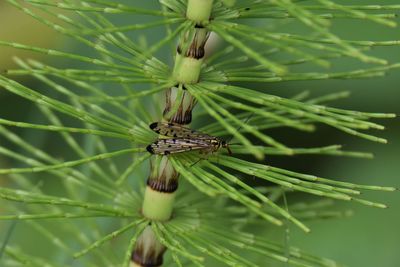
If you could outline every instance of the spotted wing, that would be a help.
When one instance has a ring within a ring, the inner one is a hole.
[[[161,122],[155,122],[149,125],[150,129],[157,133],[161,135],[175,138],[194,139],[218,139],[216,138],[211,136],[191,129],[178,124],[173,123]]]
[[[213,148],[213,143],[208,140],[203,140],[199,139],[197,140],[193,139],[177,138],[175,139],[159,139],[146,147],[147,151],[153,154],[166,155],[187,152],[195,150],[205,150]]]

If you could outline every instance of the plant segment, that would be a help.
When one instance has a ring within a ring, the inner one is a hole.
[[[190,124],[192,120],[192,111],[196,103],[194,97],[187,91],[185,86],[198,83],[200,78],[200,73],[205,53],[205,45],[209,36],[208,30],[204,28],[203,22],[209,22],[214,0],[196,1],[198,0],[189,0],[187,4],[186,17],[190,23],[190,28],[185,32],[182,31],[175,58],[175,63],[172,74],[172,78],[176,84],[172,87],[167,89],[165,99],[165,107],[163,113],[163,120],[178,125],[176,126]],[[168,246],[172,250],[173,250],[169,244],[164,240],[167,237],[161,236],[164,228],[155,228],[156,223],[170,220],[172,215],[175,193],[178,188],[178,181],[179,173],[173,165],[169,157],[156,154],[150,167],[151,169],[146,188],[142,210],[143,215],[152,221],[152,225],[147,226],[147,227],[136,244],[132,258],[133,262],[133,266],[160,266],[163,262],[163,254]]]
[[[340,5],[330,1],[297,2],[283,1],[238,1],[233,7],[226,1],[193,0],[189,1],[163,0],[161,10],[141,8],[114,2],[92,0],[83,2],[30,0],[28,7],[15,0],[7,0],[12,5],[64,35],[89,48],[90,53],[67,52],[2,41],[0,45],[37,52],[69,61],[68,67],[61,68],[37,61],[16,59],[20,69],[7,70],[0,78],[0,87],[36,104],[35,114],[43,114],[30,123],[1,118],[0,135],[17,149],[12,150],[2,144],[0,154],[24,165],[20,167],[0,169],[0,174],[9,176],[15,185],[1,189],[0,197],[4,200],[29,204],[25,206],[9,204],[3,219],[25,220],[64,255],[68,265],[72,254],[85,266],[139,265],[156,266],[163,264],[206,266],[210,258],[231,266],[263,266],[253,255],[257,254],[297,266],[334,266],[335,262],[310,255],[298,249],[282,247],[248,231],[253,226],[269,222],[278,226],[290,222],[309,232],[305,219],[347,216],[347,212],[321,211],[324,201],[286,208],[281,206],[282,192],[299,191],[333,199],[351,201],[382,208],[387,206],[358,197],[363,190],[394,191],[392,187],[361,185],[337,181],[274,167],[264,163],[264,156],[308,154],[372,157],[368,153],[344,151],[337,145],[313,148],[292,148],[268,135],[268,129],[282,127],[311,132],[316,124],[325,124],[352,135],[382,143],[387,140],[370,134],[366,130],[385,128],[371,119],[392,118],[393,114],[369,113],[329,107],[326,103],[343,97],[348,93],[334,93],[312,99],[306,92],[287,98],[269,94],[265,89],[257,90],[252,88],[254,82],[266,84],[287,81],[363,78],[380,76],[399,65],[370,55],[369,47],[397,45],[397,41],[342,40],[329,30],[329,21],[338,18],[360,19],[391,27],[395,26],[393,15],[400,7],[396,5],[358,6]],[[233,156],[225,156],[221,150],[200,161],[198,153],[183,153],[172,156],[151,156],[144,148],[158,138],[147,126],[161,118],[165,121],[185,125],[206,115],[214,120],[199,130],[213,136],[233,136]],[[55,157],[50,150],[39,149],[14,133],[12,126],[59,133],[69,150],[76,158],[69,160]],[[309,64],[325,67],[342,58],[353,58],[364,63],[378,64],[374,67],[338,72],[293,72],[292,65]],[[12,244],[4,250],[6,262],[16,265],[26,263],[34,266],[59,266],[61,259],[31,255]],[[165,36],[153,45],[141,44],[130,37],[128,31],[155,30],[161,26],[166,27]],[[46,192],[33,181],[36,173],[56,178],[63,189],[62,196]],[[280,31],[278,27],[265,27],[266,21],[272,26],[281,20],[301,23],[314,33],[308,36]],[[214,32],[229,45],[205,58],[205,48],[210,32]],[[126,13],[131,17],[142,15],[152,17],[150,22],[118,26],[113,23],[113,16],[122,16]],[[156,54],[179,37],[173,67],[165,63]],[[44,218],[63,219],[62,226],[55,231],[35,221]],[[117,221],[107,227],[109,234],[100,234],[106,230],[95,226],[96,218],[108,217]],[[26,86],[13,80],[20,75],[28,75],[40,81],[40,85]],[[246,180],[254,177],[280,187],[251,187]],[[130,178],[143,181],[143,163],[151,161],[147,184],[136,182],[134,189]],[[179,175],[192,186],[183,183],[181,196],[176,196]],[[84,140],[77,138],[77,134],[86,135]],[[115,243],[107,242],[118,236]],[[197,102],[199,110],[192,111]],[[108,164],[98,164],[99,159]],[[104,252],[96,249],[104,246]]]

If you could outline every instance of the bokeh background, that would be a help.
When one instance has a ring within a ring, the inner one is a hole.
[[[308,222],[313,232],[305,234],[294,227],[290,227],[289,244],[302,248],[317,255],[328,257],[348,266],[363,267],[400,267],[400,195],[398,191],[393,193],[377,192],[366,193],[364,197],[379,202],[386,203],[390,208],[383,210],[350,203],[337,202],[338,208],[351,209],[355,212],[353,217]],[[294,146],[301,146],[343,144],[345,149],[352,150],[371,151],[376,155],[373,160],[320,156],[275,157],[267,159],[268,163],[293,170],[356,183],[392,186],[400,188],[400,122],[398,118],[381,122],[388,128],[385,132],[377,133],[390,140],[387,145],[377,144],[341,133],[334,129],[322,126],[313,134],[306,134],[293,131],[271,131],[272,135]],[[351,97],[334,102],[334,106],[362,111],[400,113],[400,70],[393,70],[386,77],[360,80],[338,80],[277,83],[257,86],[277,95],[293,95],[307,89],[315,96],[337,91],[351,91]],[[49,48],[72,49],[75,47],[68,40],[0,0],[0,40],[12,41]],[[384,28],[374,24],[349,20],[340,20],[332,28],[344,38],[353,39],[386,40],[400,40],[400,28],[394,29]],[[36,116],[31,110],[31,104],[0,89],[0,117],[17,120],[30,121]],[[0,69],[15,68],[11,57],[34,58],[60,65],[55,58],[46,58],[23,51],[0,47]],[[374,49],[373,53],[394,62],[400,62],[400,46]],[[49,144],[45,132],[16,130],[22,137],[37,144]],[[343,67],[352,68],[363,67],[360,63],[352,61],[342,61],[333,67],[339,69]],[[278,240],[284,238],[282,230],[266,225],[267,231]],[[3,239],[5,231],[9,226],[9,222],[1,222],[0,227],[0,244]],[[289,194],[288,199],[289,205],[302,197],[297,195],[293,199]],[[396,1],[376,1],[380,4],[397,4]],[[23,83],[28,83],[34,87],[34,81],[22,79]],[[62,147],[58,147],[55,140],[54,147],[62,153]],[[298,67],[298,70],[306,70],[308,65]],[[23,238],[18,234],[11,238]],[[372,1],[361,1],[365,3],[375,3]],[[29,235],[24,238],[31,242]],[[8,181],[1,179],[0,184]],[[0,144],[4,143],[0,136]],[[280,263],[275,266],[285,266]]]

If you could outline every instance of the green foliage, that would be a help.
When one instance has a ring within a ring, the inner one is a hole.
[[[335,93],[313,98],[304,92],[290,98],[274,95],[258,85],[288,81],[368,78],[381,76],[400,65],[375,56],[369,51],[373,47],[398,45],[399,41],[344,40],[330,30],[331,21],[342,18],[368,21],[395,28],[394,13],[400,9],[399,5],[343,5],[327,0],[305,1],[270,0],[266,1],[214,1],[211,21],[200,21],[206,29],[217,34],[226,46],[210,55],[201,67],[199,83],[185,84],[185,90],[195,97],[200,110],[194,112],[194,124],[206,118],[213,121],[199,129],[214,136],[232,136],[231,145],[234,156],[225,156],[223,149],[209,156],[192,152],[170,157],[171,164],[184,180],[177,198],[173,217],[167,222],[152,222],[151,227],[158,240],[169,249],[164,263],[171,266],[212,266],[213,259],[231,266],[264,266],[266,257],[295,266],[339,266],[333,261],[311,255],[299,249],[277,244],[253,231],[252,227],[270,223],[281,226],[292,223],[307,232],[306,220],[349,216],[349,211],[333,211],[331,201],[322,199],[312,203],[298,203],[287,206],[281,199],[295,191],[327,198],[357,202],[371,207],[386,208],[386,205],[358,197],[364,190],[395,191],[393,187],[352,184],[266,165],[265,158],[276,155],[312,154],[372,158],[371,153],[341,150],[340,144],[318,147],[291,147],[269,135],[268,129],[281,128],[312,132],[317,124],[324,124],[351,135],[380,143],[388,142],[367,130],[383,130],[384,126],[371,120],[393,118],[395,114],[371,113],[330,107],[328,102],[348,96],[348,92]],[[14,59],[21,68],[8,70],[0,78],[0,87],[34,103],[41,121],[22,122],[1,118],[0,135],[13,146],[0,145],[0,154],[13,160],[11,168],[4,165],[0,172],[11,185],[0,189],[0,197],[6,203],[1,220],[22,220],[54,245],[54,251],[44,256],[34,255],[10,241],[0,259],[10,266],[59,266],[65,264],[86,266],[128,266],[132,250],[139,235],[150,221],[140,213],[147,165],[150,156],[144,148],[158,137],[147,128],[151,122],[161,120],[164,90],[177,84],[171,66],[163,56],[179,36],[182,41],[193,34],[195,22],[185,19],[187,0],[161,0],[158,10],[101,0],[76,1],[28,0],[26,5],[13,0],[7,2],[90,50],[67,52],[2,41],[0,45],[41,53],[65,61],[66,68],[28,59]],[[60,136],[66,155],[45,147],[36,147],[13,132],[13,127],[47,131]],[[156,42],[143,46],[128,32],[151,32],[161,26],[166,28]],[[46,172],[46,177],[59,178],[56,183],[63,189],[53,193],[35,184],[42,179],[36,172]],[[350,58],[360,61],[362,68],[334,71],[328,68],[336,61]],[[140,15],[144,22],[119,25],[116,18],[127,15],[129,19]],[[290,32],[282,23],[303,25],[308,34]],[[39,82],[28,86],[16,81],[19,76],[28,76]],[[55,229],[44,227],[39,219],[54,219]],[[266,186],[255,186],[247,181],[249,177],[267,182]],[[292,70],[302,63],[314,70],[309,72]],[[114,219],[107,227],[97,226],[98,222],[106,223],[104,218]],[[79,259],[71,263],[72,255]]]

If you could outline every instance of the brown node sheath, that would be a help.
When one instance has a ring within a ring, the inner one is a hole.
[[[192,111],[196,103],[195,98],[186,90],[184,90],[181,99],[176,99],[175,94],[173,94],[173,90],[183,90],[177,87],[173,87],[166,90],[166,103],[165,108],[163,112],[164,119],[170,122],[175,123],[182,125],[190,124],[192,120]],[[174,105],[175,101],[180,101],[178,109],[175,114],[169,115],[170,111]]]
[[[160,253],[156,253],[156,251],[151,249],[145,254],[142,246],[137,246],[134,251],[131,258],[134,262],[143,267],[155,267],[162,266],[163,262],[163,255],[166,249],[164,247],[164,250]]]
[[[167,157],[163,157],[159,163],[159,165],[155,165],[153,161],[150,162],[151,166],[151,172],[147,180],[147,185],[153,190],[162,193],[172,193],[176,191],[178,187],[178,180],[179,174],[172,166]]]
[[[178,187],[178,180],[176,179],[150,179],[150,177],[147,181],[147,185],[152,189],[155,191],[161,192],[164,193],[172,193],[176,191]]]
[[[196,59],[202,59],[205,55],[205,45],[208,39],[209,35],[209,33],[208,33],[204,36],[200,31],[204,31],[204,27],[196,25],[195,27],[196,31],[190,44],[185,54],[185,57],[188,57]],[[181,55],[183,51],[182,50],[181,44],[180,43],[177,47],[177,53]]]
[[[162,266],[163,262],[163,255],[166,250],[166,247],[160,244],[157,240],[149,225],[147,228],[143,231],[142,235],[138,239],[135,248],[131,256],[131,260],[140,266],[145,267],[155,267]]]

